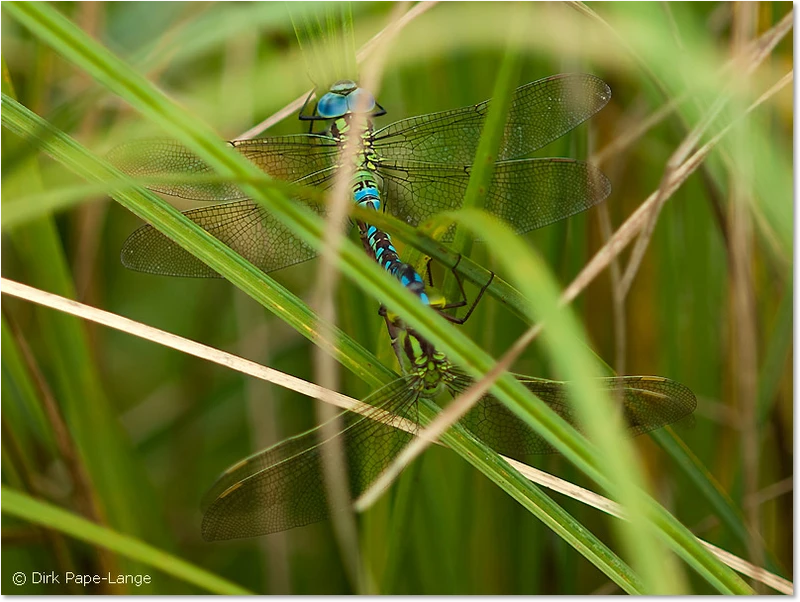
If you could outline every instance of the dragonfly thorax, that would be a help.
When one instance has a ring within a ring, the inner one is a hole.
[[[357,170],[367,170],[374,173],[377,169],[380,158],[372,147],[373,125],[370,122],[366,123],[357,143],[359,145],[352,154],[352,159]],[[348,150],[349,134],[351,130],[351,121],[352,115],[348,114],[340,118],[337,118],[331,125],[328,131],[330,136],[332,137],[339,147],[340,155],[348,156]]]
[[[433,399],[445,390],[453,378],[452,365],[444,354],[434,350],[429,356],[427,354],[414,358],[414,369],[411,373],[417,378],[415,385],[423,396]]]
[[[330,134],[341,147],[346,147],[346,139],[352,127],[352,123],[354,115],[349,112],[334,119],[329,129]],[[367,119],[366,122],[361,124],[362,131],[360,136],[361,140],[362,147],[370,147],[373,134],[374,134],[374,127],[371,121]]]

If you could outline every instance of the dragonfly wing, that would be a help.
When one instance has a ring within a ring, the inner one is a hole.
[[[313,258],[317,252],[295,235],[274,217],[266,208],[251,201],[246,200],[185,211],[184,215],[265,272],[277,270]],[[132,233],[122,246],[121,256],[122,264],[133,270],[169,276],[198,277],[221,277],[215,271],[189,252],[150,225],[145,225]],[[315,210],[320,211],[320,207],[312,206]]]
[[[568,132],[603,108],[611,98],[611,90],[601,79],[588,74],[561,74],[532,82],[516,89],[512,98],[504,135],[497,159],[503,160],[523,157],[543,147]],[[379,130],[374,137],[373,146],[381,157],[397,162],[420,161],[462,166],[472,165],[489,106],[490,100],[477,105],[404,119]]]
[[[244,200],[247,196],[232,182],[212,183],[190,181],[192,175],[214,175],[214,170],[195,154],[180,143],[167,139],[144,139],[126,143],[115,148],[108,155],[109,161],[129,176],[141,178],[183,178],[189,180],[178,183],[157,183],[147,186],[154,191],[187,199],[206,201]],[[337,153],[336,143],[329,137],[309,135],[295,135],[229,143],[269,175],[275,178],[292,182],[318,179],[320,174],[331,172]]]
[[[292,182],[317,185],[331,177],[339,151],[335,140],[327,136],[302,134],[286,136],[237,141],[230,142],[238,151],[272,177]]]
[[[486,211],[506,221],[520,234],[548,225],[581,212],[604,200],[610,193],[610,183],[599,169],[587,163],[570,159],[550,158],[546,159],[524,159],[497,163],[484,206]],[[379,172],[384,181],[388,208],[395,217],[415,226],[438,213],[460,208],[464,198],[471,168],[448,168],[422,163],[410,163],[402,167],[381,165]]]
[[[634,436],[681,421],[693,413],[697,404],[696,396],[689,388],[682,384],[666,378],[650,376],[624,376],[604,379],[606,387],[615,395],[623,400],[623,419],[628,429]]]
[[[490,447],[501,454],[522,461],[530,461],[531,456],[552,453],[558,451],[527,424],[492,395],[486,395],[467,414],[462,420],[465,427]],[[566,402],[566,393],[560,383],[545,380],[527,381],[520,379],[530,389],[529,382],[535,382],[535,393],[557,413],[568,422],[574,424],[574,417],[571,408]],[[547,387],[549,383],[554,384],[552,388]],[[466,389],[463,383],[460,388]],[[539,394],[546,389],[547,393]]]
[[[691,390],[679,383],[665,378],[645,376],[627,376],[601,379],[601,383],[622,406],[622,417],[628,431],[634,436],[672,424],[690,415],[696,407],[696,399]],[[493,396],[486,396],[464,417],[464,423],[467,428],[499,453],[526,462],[530,456],[557,452],[552,446]],[[518,380],[570,424],[581,430],[576,411],[569,400],[567,387],[562,382],[518,376]]]
[[[235,465],[223,474],[204,499],[202,534],[205,540],[223,540],[262,535],[301,526],[325,519],[333,510],[328,501],[323,475],[323,457],[332,450],[331,440],[322,440],[319,427],[277,444]],[[365,402],[376,407],[366,416],[345,411],[340,415],[346,426],[337,436],[343,444],[347,460],[350,491],[354,498],[364,491],[414,435],[397,427],[405,420],[407,425],[416,425],[416,409],[417,393],[411,378],[401,378],[375,392]]]

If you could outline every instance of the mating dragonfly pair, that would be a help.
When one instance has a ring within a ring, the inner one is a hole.
[[[274,178],[327,189],[332,184],[355,111],[365,115],[366,127],[359,137],[358,162],[352,182],[353,202],[373,210],[388,209],[394,216],[415,226],[437,213],[461,207],[490,101],[469,107],[408,118],[375,131],[371,119],[386,113],[370,94],[350,81],[338,82],[318,100],[311,116],[302,108],[299,118],[328,125],[324,132],[230,142],[238,151]],[[568,158],[526,158],[591,117],[607,103],[612,92],[602,80],[587,74],[564,74],[522,85],[514,92],[484,209],[511,224],[521,234],[572,216],[604,200],[610,192],[609,182],[595,166]],[[262,535],[326,519],[330,512],[322,472],[322,459],[332,442],[320,439],[320,429],[313,429],[244,459],[224,472],[204,499],[203,537],[209,541]],[[358,497],[413,436],[414,429],[398,429],[400,423],[416,425],[419,398],[435,399],[444,392],[453,395],[469,387],[472,381],[412,328],[384,311],[392,342],[405,374],[364,400],[374,409],[365,414],[343,413],[346,426],[340,433],[348,462],[351,494]],[[312,258],[315,253],[263,207],[246,198],[234,184],[184,180],[150,187],[156,191],[194,200],[228,202],[185,212],[186,216],[264,271],[274,271]],[[644,433],[682,419],[693,411],[697,400],[686,386],[661,377],[629,376],[602,379],[602,383],[619,403],[630,434]],[[556,450],[489,394],[462,419],[463,426],[500,453],[522,460]],[[122,262],[131,269],[174,276],[215,277],[216,272],[153,228],[146,225],[132,234],[123,247]],[[203,161],[176,142],[144,140],[126,144],[112,151],[110,160],[134,177],[183,176],[213,173]],[[447,306],[433,294],[413,267],[401,261],[388,235],[367,223],[357,223],[367,252],[427,304],[439,309]],[[572,425],[580,426],[562,382],[520,375],[517,379]],[[316,212],[325,214],[320,205],[297,199]]]

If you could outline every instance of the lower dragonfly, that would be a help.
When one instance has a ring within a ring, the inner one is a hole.
[[[356,112],[366,116],[366,128],[359,138],[351,193],[356,204],[375,210],[387,209],[395,216],[415,226],[435,214],[461,206],[490,101],[463,108],[404,119],[375,131],[371,119],[386,113],[371,94],[351,80],[338,81],[317,102],[312,115],[304,115],[309,98],[298,116],[302,119],[331,123],[326,132],[237,141],[229,144],[272,177],[300,184],[330,188],[342,153],[346,150],[352,119]],[[484,209],[511,223],[519,234],[568,218],[606,199],[611,186],[600,170],[587,163],[566,158],[525,158],[576,127],[604,107],[612,93],[600,78],[586,74],[561,74],[536,81],[515,89]],[[190,177],[213,172],[196,154],[170,140],[141,140],[122,144],[108,156],[121,169],[134,177],[184,177],[180,183],[153,184],[152,190],[184,198],[205,201],[234,201],[184,212],[186,216],[264,271],[274,271],[312,258],[316,253],[261,206],[248,199],[233,183],[192,182]],[[144,226],[132,234],[122,248],[122,263],[134,270],[174,276],[215,277],[217,273],[151,226]],[[370,245],[381,265],[404,284],[419,289],[424,285],[419,274],[406,264],[385,260],[374,241],[385,240],[384,248],[392,247],[390,238],[373,227],[359,223],[365,245]],[[296,199],[318,213],[325,213],[321,205]]]
[[[209,541],[253,537],[302,526],[326,519],[330,514],[343,508],[332,507],[324,484],[323,457],[332,447],[332,439],[323,439],[320,426],[276,444],[233,465],[220,476],[203,499],[202,536]],[[419,429],[418,402],[423,398],[435,401],[447,395],[454,396],[472,386],[472,380],[412,328],[383,311],[395,351],[401,357],[405,375],[388,384],[365,399],[365,413],[343,412],[339,417],[346,426],[337,434],[346,453],[351,499],[356,499],[384,470]],[[630,434],[637,435],[674,423],[690,415],[695,409],[696,399],[691,390],[679,383],[665,378],[649,376],[604,377],[599,383],[619,401],[623,419]],[[556,452],[554,448],[491,395],[486,395],[461,420],[461,424],[498,453],[527,463],[536,455]],[[527,376],[517,375],[519,381],[565,420],[580,429],[578,418],[568,399],[568,383]]]
[[[253,537],[307,525],[327,518],[332,511],[342,510],[331,505],[324,482],[323,457],[334,447],[332,439],[323,439],[321,426],[276,444],[233,465],[222,474],[204,497],[202,535],[208,541]],[[424,398],[435,402],[446,394],[454,396],[470,387],[474,381],[421,335],[382,306],[380,313],[385,319],[391,342],[404,374],[365,399],[362,413],[344,412],[334,419],[343,421],[346,426],[335,436],[341,438],[347,462],[351,499],[356,499],[388,466],[419,429],[418,403]],[[623,419],[630,435],[638,435],[678,421],[690,415],[696,407],[696,398],[689,388],[672,380],[650,376],[603,377],[601,384],[620,403]],[[459,422],[495,451],[524,462],[536,455],[556,452],[553,447],[491,395],[485,395]],[[566,383],[518,374],[520,382],[569,423],[579,428],[577,417],[569,402]],[[442,296],[429,292],[422,291],[432,308],[440,311],[447,306]],[[481,298],[484,288],[476,299],[470,312]]]

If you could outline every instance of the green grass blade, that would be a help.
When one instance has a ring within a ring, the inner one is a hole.
[[[144,501],[153,495],[147,475],[131,451],[130,443],[117,418],[113,403],[105,394],[99,372],[91,351],[84,324],[78,319],[36,308],[36,312],[41,341],[43,371],[49,373],[51,386],[75,445],[78,457],[88,473],[85,496],[94,498],[105,518],[112,526],[139,536],[147,536],[166,548],[172,545],[158,508]],[[48,215],[10,233],[9,237],[33,285],[69,298],[76,297],[71,275],[55,223]],[[28,158],[3,180],[3,191],[12,196],[20,190],[32,191],[42,190],[38,162],[33,158]],[[3,149],[17,154],[19,140],[12,136],[4,136]],[[6,77],[3,81],[3,90],[13,93],[10,80]]]
[[[747,546],[749,537],[743,516],[730,497],[717,480],[696,456],[674,432],[670,427],[652,432],[650,435],[656,442],[673,460],[678,467],[686,474],[702,495],[709,503],[717,516],[743,546]],[[769,571],[781,574],[783,572],[777,565],[770,551],[765,549],[766,557],[766,567]]]
[[[2,316],[2,386],[4,394],[2,404],[4,419],[12,426],[19,440],[31,439],[38,442],[51,452],[55,452],[56,446],[52,431],[49,427],[40,398],[5,315]]]
[[[13,201],[5,200],[2,206],[2,226],[3,230],[9,230],[53,213],[77,206],[98,195],[106,194],[109,186],[99,185],[90,185],[42,192],[37,194],[30,194]]]
[[[203,589],[212,593],[227,595],[247,595],[253,593],[249,591],[137,539],[101,526],[51,504],[38,500],[16,490],[2,486],[2,512],[50,529],[56,530],[80,540],[112,551]]]
[[[760,371],[758,386],[758,421],[763,424],[767,421],[773,408],[783,369],[792,350],[793,302],[793,293],[792,278],[786,284],[785,291],[779,305],[775,322]]]
[[[580,532],[580,523],[545,494],[536,486],[513,469],[495,453],[486,453],[488,448],[458,425],[446,432],[441,438],[444,442],[487,476],[518,502],[607,575],[626,592],[641,594],[646,593],[644,586],[636,573],[604,544],[587,531]],[[430,420],[437,411],[436,405],[422,399],[420,414]]]
[[[632,499],[641,515],[637,522],[641,530],[656,524],[674,550],[721,592],[746,592],[750,590],[738,576],[703,549],[691,533],[651,498],[644,496],[638,483],[613,482],[620,477],[619,471],[632,470],[635,463],[632,452],[626,451],[627,458],[620,453],[626,439],[615,433],[608,418],[613,412],[603,413],[604,402],[591,387],[585,388],[587,379],[601,373],[591,367],[591,357],[580,344],[580,328],[568,309],[560,310],[558,287],[546,268],[505,225],[481,212],[463,210],[450,214],[461,223],[486,236],[490,246],[510,274],[514,275],[516,284],[531,304],[531,320],[547,323],[544,338],[561,375],[575,383],[574,399],[578,408],[587,412],[582,419],[587,429],[600,444],[602,455],[579,439],[567,433],[558,441],[559,449],[629,509]],[[562,426],[548,416],[549,408],[543,411],[538,400],[531,400],[496,385],[492,392],[538,431],[545,420],[552,423],[554,432]],[[635,545],[643,534],[630,531],[626,538],[638,554],[649,554]],[[456,356],[458,350],[450,350],[451,355]],[[555,445],[556,439],[547,439]]]
[[[520,10],[520,19],[511,25],[509,44],[502,61],[493,92],[492,100],[481,135],[464,197],[462,209],[482,209],[485,205],[487,194],[490,188],[499,150],[505,131],[505,126],[513,92],[521,70],[521,58],[518,47],[519,37],[523,14]],[[472,238],[466,229],[457,227],[452,245],[453,252],[469,256],[472,246]],[[444,293],[446,298],[458,298],[457,280],[448,273],[445,278]]]

